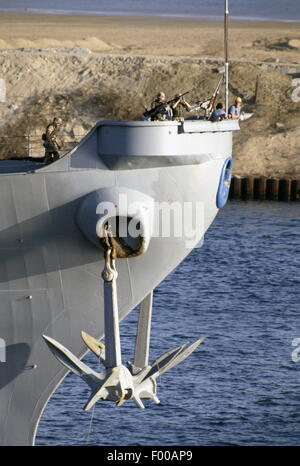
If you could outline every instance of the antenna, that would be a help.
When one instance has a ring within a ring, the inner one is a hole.
[[[228,25],[229,7],[228,2],[229,4],[229,0],[225,0],[225,4],[224,23],[224,45],[225,65],[225,111],[227,116],[229,102],[228,95],[229,95],[228,86],[228,72],[229,68],[228,57]]]

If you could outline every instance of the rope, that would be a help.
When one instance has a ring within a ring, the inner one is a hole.
[[[93,425],[95,411],[96,403],[95,403],[92,409],[92,412],[90,420],[89,425],[88,431],[85,440],[84,445],[87,446],[89,441],[90,436],[92,429],[92,423]],[[98,359],[98,369],[100,373],[101,369],[100,356]]]
[[[94,415],[95,411],[96,403],[95,403],[92,409],[91,419],[90,420],[88,432],[85,440],[85,446],[87,446],[89,441],[90,436],[92,428],[92,424],[94,419]]]

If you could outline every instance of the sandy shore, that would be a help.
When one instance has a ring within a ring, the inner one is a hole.
[[[23,14],[0,13],[0,48],[24,47],[34,45],[40,46],[55,45],[75,45],[84,46],[96,52],[110,51],[110,53],[128,53],[136,55],[186,55],[197,56],[202,55],[218,57],[223,55],[223,22],[182,18],[138,17],[121,16],[57,15]],[[300,39],[300,23],[230,21],[229,49],[231,57],[236,58],[260,60],[280,56],[280,60],[290,62],[299,60],[299,50],[283,46],[291,39]]]
[[[37,156],[43,151],[40,138],[46,123],[55,115],[61,115],[65,121],[64,134],[66,143],[84,135],[101,118],[126,119],[138,119],[157,91],[164,90],[168,97],[188,89],[190,102],[209,97],[220,75],[213,70],[223,63],[223,23],[219,22],[184,19],[143,17],[42,15],[0,13],[0,78],[6,81],[6,102],[1,104],[0,122],[1,134],[6,136],[0,143],[0,158],[26,155],[27,144],[23,144],[24,135],[31,135],[35,143],[34,152]],[[245,95],[243,104],[245,111],[254,112],[253,118],[241,123],[241,131],[234,135],[234,174],[239,175],[300,178],[300,101],[291,99],[295,92],[295,79],[300,78],[300,23],[240,22],[230,21],[230,102],[238,95]],[[6,137],[18,137],[19,146]],[[255,99],[257,81],[259,84],[258,94]]]

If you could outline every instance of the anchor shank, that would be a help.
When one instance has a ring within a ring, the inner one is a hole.
[[[107,368],[112,368],[121,365],[121,347],[120,342],[119,321],[118,312],[117,293],[117,289],[116,280],[114,279],[111,281],[104,281],[104,309],[105,331],[105,364]]]
[[[150,337],[151,327],[152,311],[153,293],[153,289],[144,299],[141,303],[138,325],[136,339],[135,351],[135,355],[133,364],[134,368],[138,369],[142,369],[148,365],[149,357]]]

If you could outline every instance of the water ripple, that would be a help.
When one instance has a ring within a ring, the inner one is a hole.
[[[300,260],[295,251],[299,251],[299,204],[231,202],[219,215],[206,235],[203,248],[193,250],[183,263],[155,290],[151,355],[152,359],[173,346],[203,335],[208,335],[205,343],[183,363],[161,377],[157,393],[162,402],[159,406],[147,402],[145,412],[137,410],[132,401],[119,408],[110,403],[97,403],[91,425],[91,413],[83,413],[82,408],[88,394],[85,385],[74,376],[69,375],[53,396],[45,411],[38,430],[37,445],[85,445],[111,445],[300,445],[300,364],[292,361],[292,340],[300,335]],[[132,356],[137,312],[133,311],[121,325],[122,338],[126,340],[126,361]],[[95,358],[90,354],[84,359],[97,369]]]

